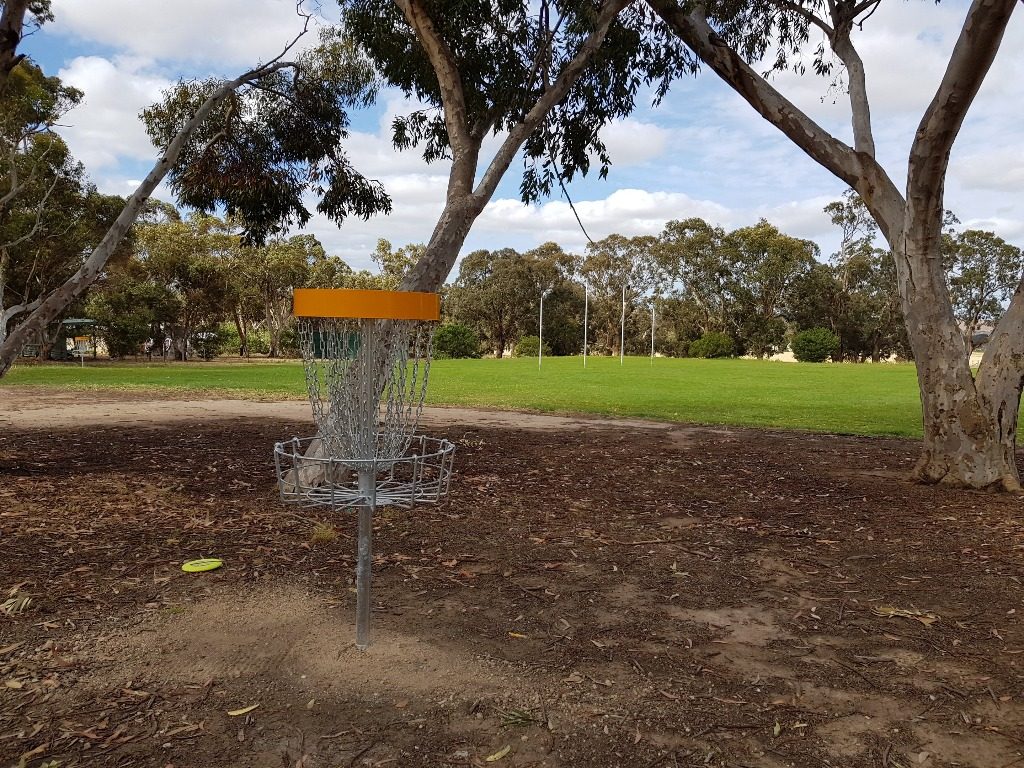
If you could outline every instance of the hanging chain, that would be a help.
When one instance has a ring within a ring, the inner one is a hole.
[[[388,461],[400,457],[408,450],[425,402],[434,327],[433,323],[391,320],[358,320],[327,318],[299,318],[298,323],[299,344],[303,359],[308,393],[319,436],[325,445],[327,455],[341,459]]]

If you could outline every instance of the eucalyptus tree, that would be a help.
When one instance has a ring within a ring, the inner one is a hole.
[[[950,296],[955,316],[962,331],[967,351],[973,351],[975,344],[974,337],[982,324],[998,322],[1024,271],[1024,251],[988,231],[971,229],[959,233],[945,235],[944,262],[949,275]]]
[[[81,100],[82,92],[65,85],[56,77],[47,77],[34,63],[20,60],[7,72],[0,91],[0,345],[5,340],[9,328],[38,306],[46,295],[36,288],[50,282],[54,274],[40,258],[41,253],[54,251],[54,242],[79,224],[77,214],[81,212],[87,195],[92,193],[81,164],[74,159],[63,140],[54,131],[54,126]],[[31,277],[34,287],[25,283],[26,276]],[[59,270],[60,281],[68,276]]]
[[[232,280],[237,274],[233,268],[236,264],[232,257],[238,246],[238,239],[230,226],[218,218],[197,213],[184,220],[139,226],[136,238],[136,252],[149,278],[164,293],[176,298],[176,311],[168,319],[169,330],[179,359],[186,360],[189,354],[190,343],[197,331],[218,325],[229,313]]]
[[[500,249],[495,251],[477,250],[464,257],[460,263],[458,276],[449,294],[452,314],[455,320],[474,329],[487,344],[496,357],[500,358],[525,333],[535,333],[529,324],[536,315],[532,310],[537,298],[537,287],[530,261],[513,249]]]
[[[818,246],[812,242],[787,235],[763,218],[755,225],[738,229],[728,234],[724,242],[724,249],[731,254],[726,258],[733,268],[730,288],[737,335],[744,350],[760,358],[774,354],[785,348],[786,323],[783,317],[796,280],[811,270],[816,261]]]
[[[448,160],[449,172],[444,207],[422,256],[402,282],[405,289],[436,290],[446,279],[470,230],[519,152],[526,161],[519,190],[524,201],[538,200],[579,174],[587,174],[595,157],[602,177],[612,162],[599,135],[603,126],[632,112],[640,90],[652,85],[656,100],[664,95],[672,78],[694,69],[691,55],[665,30],[650,24],[649,11],[637,0],[542,0],[537,3],[500,0],[340,0],[345,27],[370,56],[385,80],[422,105],[394,122],[394,144],[401,149],[420,147],[427,162]],[[493,136],[497,147],[489,159],[484,157],[484,141]]]
[[[757,0],[747,3],[720,1],[646,0],[668,26],[720,78],[813,159],[859,193],[891,249],[899,294],[916,365],[922,404],[924,439],[922,455],[913,472],[917,480],[973,487],[1000,486],[1014,491],[1022,488],[1014,457],[1021,390],[1024,385],[1024,285],[1019,278],[1011,301],[993,333],[976,377],[954,313],[941,258],[944,186],[951,150],[964,120],[992,64],[1017,0],[972,0],[941,81],[921,119],[910,149],[906,178],[902,182],[883,168],[876,156],[867,77],[855,40],[867,27],[881,0]],[[811,31],[823,37],[823,43],[810,56],[816,72],[831,75],[833,57],[844,70],[853,138],[852,145],[822,128],[751,65],[767,58],[773,67],[800,66],[803,49],[809,45]]]
[[[390,202],[379,185],[359,175],[338,147],[348,128],[347,109],[367,103],[373,96],[375,83],[372,71],[353,48],[335,34],[328,31],[319,44],[290,58],[298,37],[276,57],[232,79],[183,83],[169,92],[162,104],[143,113],[147,128],[162,154],[124,206],[117,218],[98,242],[90,246],[81,267],[43,299],[0,345],[0,376],[4,375],[26,342],[49,324],[99,277],[106,263],[128,233],[155,188],[170,173],[172,186],[186,205],[207,212],[222,205],[230,214],[245,210],[248,237],[263,240],[290,223],[303,223],[310,215],[304,204],[305,193],[315,189],[320,198],[319,209],[337,220],[389,209]],[[48,19],[48,3],[38,0],[27,3],[5,2],[0,27],[6,37],[0,43],[0,68],[13,61],[11,73],[28,64],[15,52],[26,22],[37,23]],[[9,74],[2,74],[0,88],[9,85]],[[15,6],[25,6],[19,17]],[[257,166],[254,156],[265,162]]]
[[[732,286],[735,279],[735,267],[727,258],[734,252],[725,248],[726,232],[722,227],[712,225],[700,218],[695,217],[667,222],[652,252],[656,273],[661,281],[663,292],[674,294],[693,303],[698,311],[687,314],[688,318],[696,323],[699,331],[696,336],[714,332],[734,334],[736,325],[732,307]]]
[[[655,285],[650,266],[657,239],[650,236],[626,237],[616,233],[596,242],[589,243],[580,268],[580,278],[589,287],[591,298],[590,318],[595,330],[595,344],[613,354],[618,354],[623,340],[623,323],[633,328],[624,332],[627,338],[632,340],[649,315],[641,308],[638,300],[654,291]]]

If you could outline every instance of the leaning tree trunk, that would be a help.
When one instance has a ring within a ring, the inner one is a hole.
[[[58,318],[62,312],[96,280],[109,259],[130,229],[152,193],[177,161],[185,145],[197,129],[224,100],[239,87],[284,68],[294,66],[292,62],[275,61],[252,70],[218,88],[199,108],[174,137],[162,156],[125,204],[120,214],[78,271],[50,294],[0,344],[0,378],[5,375],[30,337]]]

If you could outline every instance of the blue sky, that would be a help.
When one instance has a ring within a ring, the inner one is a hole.
[[[660,108],[641,107],[630,119],[609,128],[605,137],[615,163],[606,181],[590,178],[575,182],[569,190],[589,234],[596,239],[611,234],[657,234],[667,220],[698,216],[731,229],[766,217],[791,234],[816,240],[827,257],[836,247],[836,233],[820,209],[843,192],[844,185],[807,158],[710,73],[677,82]],[[126,195],[157,159],[136,114],[177,78],[236,75],[259,60],[273,57],[300,26],[291,0],[53,0],[56,21],[26,41],[25,48],[44,68],[85,91],[85,103],[66,117],[62,132],[101,190]],[[1019,105],[1024,101],[1024,8],[1017,9],[996,62],[965,125],[952,158],[946,201],[966,225],[989,229],[1024,246],[1024,132]],[[963,19],[967,2],[930,3],[925,0],[885,0],[858,38],[866,64],[879,156],[899,187],[904,181],[908,149],[917,123],[939,80]],[[410,108],[399,93],[384,92],[374,108],[353,115],[353,132],[346,146],[358,169],[384,183],[396,206],[391,216],[345,223],[340,229],[322,217],[306,227],[355,268],[368,267],[376,239],[383,236],[396,245],[427,240],[442,206],[447,170],[444,164],[425,165],[415,152],[394,153],[388,138],[391,116]],[[525,206],[518,201],[519,169],[514,165],[467,241],[466,249],[512,247],[527,249],[550,239],[581,253],[586,243],[567,204],[557,196],[539,205]],[[849,135],[848,107],[820,78],[777,75],[776,85],[817,120],[845,140]]]

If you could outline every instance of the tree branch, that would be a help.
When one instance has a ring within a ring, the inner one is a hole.
[[[442,100],[444,117],[453,159],[448,193],[449,198],[470,193],[475,173],[480,141],[475,141],[470,134],[463,86],[457,63],[451,50],[441,37],[419,0],[395,0],[424,50],[437,77]]]
[[[902,226],[904,203],[903,197],[883,169],[869,154],[858,152],[828,133],[754,71],[708,24],[701,6],[689,11],[672,0],[646,0],[679,38],[689,46],[705,64],[711,68],[765,119],[777,127],[809,156],[858,192],[877,219],[884,234],[891,242]]]
[[[936,239],[941,236],[941,215],[945,177],[951,149],[967,113],[992,63],[1017,0],[973,0],[942,80],[920,123],[911,149],[907,187],[909,217],[915,221],[926,222],[930,238]]]
[[[801,16],[807,21],[821,29],[830,39],[834,33],[832,27],[812,11],[797,2],[793,0],[769,0],[772,4],[781,9],[788,10]]]
[[[523,119],[510,132],[492,160],[473,194],[483,207],[493,194],[500,180],[524,142],[541,123],[555,105],[563,99],[585,70],[590,61],[602,44],[610,26],[618,14],[635,0],[608,0],[599,13],[594,29],[583,42],[576,54],[566,65],[553,83],[541,95]]]
[[[23,234],[12,241],[0,245],[4,249],[12,248],[26,241],[35,236],[41,227],[42,221],[42,216],[49,198],[59,183],[64,179],[59,174],[53,181],[36,207],[35,214],[35,219],[31,228],[28,232]]]
[[[5,310],[0,315],[0,332],[4,331],[10,320],[20,314],[33,311],[43,303],[44,296],[40,296],[28,304],[23,303],[14,305]]]
[[[871,121],[870,105],[867,94],[865,69],[862,59],[852,43],[850,24],[837,25],[837,32],[831,39],[833,50],[846,67],[849,83],[849,97],[855,150],[874,157],[876,152]]]

